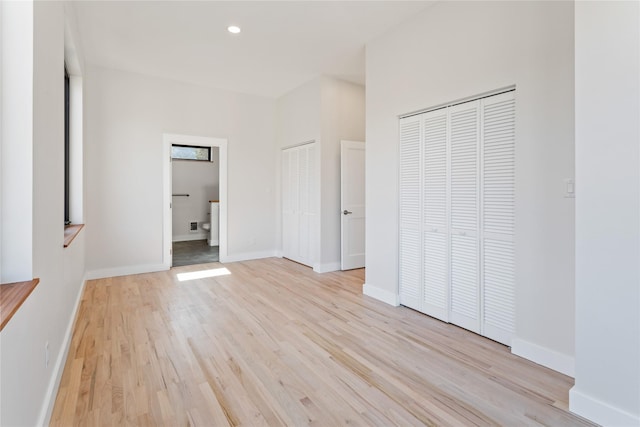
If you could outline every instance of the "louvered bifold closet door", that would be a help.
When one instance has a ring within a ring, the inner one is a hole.
[[[482,262],[483,316],[483,335],[509,346],[515,329],[515,246],[514,242],[515,230],[515,104],[514,91],[487,98],[483,100],[482,177],[482,248],[483,258]]]
[[[448,273],[447,186],[447,109],[440,109],[422,115],[423,133],[422,149],[423,153],[423,261],[423,281],[424,285],[423,304],[423,312],[444,321],[448,321],[449,294]]]
[[[450,314],[450,322],[475,332],[480,332],[480,312],[479,299],[480,295],[478,262],[479,256],[478,226],[479,218],[479,133],[480,101],[472,101],[449,108],[450,144],[450,290],[451,295]]]
[[[399,218],[400,222],[399,243],[399,288],[400,304],[419,310],[422,310],[422,297],[423,293],[421,251],[421,179],[422,175],[421,166],[421,120],[419,116],[400,119],[399,176]]]

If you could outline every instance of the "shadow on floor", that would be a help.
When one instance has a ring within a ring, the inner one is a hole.
[[[201,264],[219,261],[219,246],[209,246],[206,240],[196,240],[192,241],[173,242],[172,248],[173,250],[173,267],[198,264]]]

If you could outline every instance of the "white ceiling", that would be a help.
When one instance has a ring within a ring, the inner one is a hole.
[[[240,1],[78,1],[75,5],[82,48],[86,62],[110,68],[124,70],[240,92],[272,97],[278,97],[321,73],[363,84],[365,77],[365,44],[429,5],[428,1]],[[242,34],[232,36],[225,28],[232,24],[242,27]]]

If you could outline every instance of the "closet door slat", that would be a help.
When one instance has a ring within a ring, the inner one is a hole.
[[[479,281],[478,251],[479,191],[479,157],[480,122],[480,101],[475,101],[449,108],[450,136],[450,198],[450,212],[451,217],[450,228],[450,291],[451,295],[450,314],[450,322],[475,332],[480,332]]]
[[[423,284],[424,288],[423,301],[423,312],[444,321],[448,321],[448,278],[447,203],[447,110],[443,109],[424,114],[423,121],[423,180],[422,184],[423,192]]]
[[[483,99],[482,178],[482,261],[483,318],[482,327],[483,335],[508,345],[515,330],[515,172],[515,100],[513,92]]]
[[[423,184],[424,198],[424,220],[426,229],[431,232],[435,228],[445,233],[447,224],[447,114],[446,110],[440,110],[425,114],[424,122],[424,180]]]
[[[478,251],[477,238],[472,236],[454,235],[451,235],[451,294],[450,321],[455,324],[464,328],[475,332],[479,332],[478,270]]]
[[[422,311],[423,284],[422,279],[421,222],[422,215],[421,184],[422,170],[421,151],[422,129],[419,116],[400,120],[400,137],[399,204],[400,233],[399,238],[399,288],[400,304]]]
[[[477,231],[478,225],[478,152],[479,130],[479,102],[475,101],[450,108],[450,136],[451,158],[450,164],[451,184],[451,230]]]

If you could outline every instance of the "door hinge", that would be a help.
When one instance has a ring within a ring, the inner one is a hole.
[[[170,249],[170,255],[172,255],[172,249]]]

